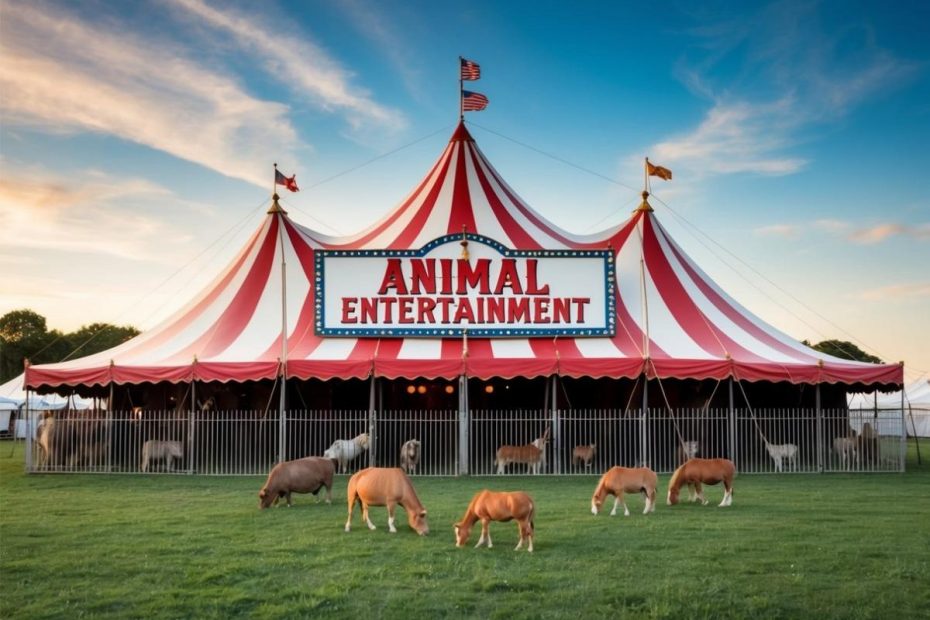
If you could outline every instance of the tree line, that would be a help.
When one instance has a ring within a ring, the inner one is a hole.
[[[66,333],[56,329],[49,330],[45,317],[29,309],[13,310],[0,317],[0,385],[22,373],[24,358],[34,365],[60,362],[89,355],[112,348],[139,334],[139,330],[132,326],[117,326],[105,323],[94,323],[82,326],[74,332]]]

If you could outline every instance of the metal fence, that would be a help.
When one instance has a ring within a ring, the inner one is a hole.
[[[544,448],[539,457],[538,473],[579,475],[600,473],[614,464],[629,467],[646,465],[660,473],[671,472],[689,456],[733,459],[740,473],[879,472],[904,471],[904,428],[900,411],[866,411],[787,409],[758,410],[698,409],[668,410],[614,409],[549,411],[541,410],[473,410],[461,416],[457,410],[289,410],[282,419],[276,411],[140,412],[77,411],[46,414],[27,440],[26,467],[29,472],[176,473],[215,475],[265,475],[278,460],[324,455],[335,442],[367,435],[367,448],[346,463],[347,474],[369,466],[402,466],[401,449],[409,440],[418,442],[418,457],[409,472],[415,475],[485,475],[498,473],[497,454],[500,446],[526,447],[535,441]],[[532,462],[519,461],[502,466],[505,474],[524,474],[535,469]]]

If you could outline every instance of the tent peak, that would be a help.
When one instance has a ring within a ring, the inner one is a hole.
[[[460,121],[457,127],[450,140],[450,142],[474,142],[474,139],[468,131],[465,126],[464,121]]]
[[[279,203],[279,195],[275,192],[272,196],[272,204],[267,213],[271,214],[279,213],[287,215],[287,211],[282,208]]]

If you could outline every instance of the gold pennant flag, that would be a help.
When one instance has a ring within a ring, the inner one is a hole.
[[[647,161],[647,171],[648,175],[652,176],[656,176],[665,180],[672,180],[672,171],[664,167],[655,165]]]

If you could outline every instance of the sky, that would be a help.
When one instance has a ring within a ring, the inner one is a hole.
[[[483,78],[467,85],[491,100],[486,111],[467,113],[466,122],[481,149],[518,194],[545,217],[573,233],[593,233],[623,222],[639,202],[644,157],[673,170],[673,181],[652,181],[655,214],[681,246],[734,298],[771,324],[800,340],[846,339],[889,362],[905,361],[906,381],[930,369],[930,19],[930,3],[904,0],[891,11],[879,2],[470,2],[368,0],[251,2],[192,0],[47,2],[0,0],[0,314],[27,307],[46,317],[49,328],[70,331],[93,321],[152,328],[211,281],[263,221],[273,186],[273,164],[296,177],[302,191],[282,197],[292,219],[327,234],[351,234],[381,218],[419,182],[446,145],[458,121],[458,57],[479,62]]]

